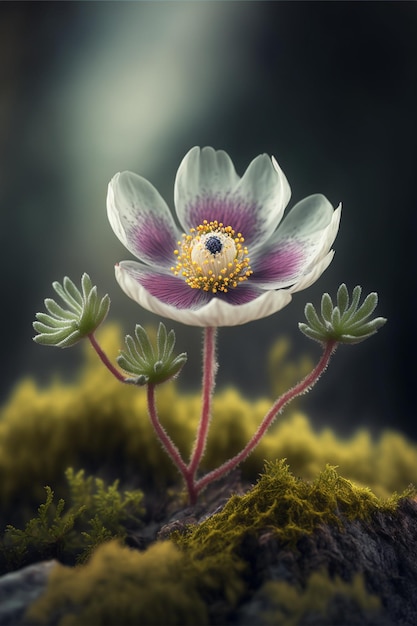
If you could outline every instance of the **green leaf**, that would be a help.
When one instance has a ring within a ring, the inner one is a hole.
[[[168,334],[167,337],[165,352],[163,356],[164,360],[169,358],[172,354],[175,344],[175,335],[174,330],[171,329]]]
[[[42,332],[38,335],[34,337],[34,341],[40,344],[45,345],[57,345],[66,338],[68,337],[68,331],[65,327],[65,329],[58,330],[53,332],[44,333]],[[36,322],[33,326],[35,327]]]
[[[36,314],[36,318],[38,322],[34,322],[34,324],[39,322],[42,323],[46,326],[52,328],[57,328],[62,327],[62,320],[58,320],[53,317],[52,316],[45,313],[40,312]]]
[[[136,325],[135,330],[135,334],[141,351],[145,359],[154,359],[154,352],[153,348],[146,331],[141,325]]]
[[[356,324],[357,323],[362,321],[368,318],[372,314],[376,307],[378,302],[378,295],[374,292],[368,295],[362,305],[355,313],[352,317],[352,322]]]
[[[349,304],[349,294],[345,283],[342,283],[339,287],[337,294],[337,305],[339,309],[342,316],[347,309]]]
[[[74,319],[74,313],[66,310],[59,305],[52,299],[46,298],[44,301],[45,306],[49,313],[57,319],[66,320],[70,320]]]
[[[322,328],[322,323],[319,318],[317,313],[312,303],[307,303],[305,307],[304,313],[307,320],[312,328],[319,330]]]
[[[340,312],[339,308],[337,306],[333,309],[331,317],[331,324],[333,328],[338,328],[340,324],[341,319]]]
[[[163,359],[166,348],[167,340],[167,333],[165,325],[161,322],[160,321],[157,333],[157,355],[159,359]]]
[[[85,272],[82,276],[81,283],[84,301],[88,299],[93,291],[97,292],[97,288],[93,286],[90,277]]]
[[[64,287],[69,280],[73,286],[76,291],[77,291],[75,286],[69,278],[65,277],[62,285],[56,281],[52,283],[53,288],[66,304],[72,308],[72,310],[79,313],[82,308],[82,296],[78,291],[78,299],[70,292]]]
[[[82,295],[76,286],[70,278],[66,276],[63,280],[63,287],[68,297],[73,299],[73,301],[81,307],[83,306],[83,300]]]
[[[353,290],[352,295],[352,299],[350,307],[346,310],[342,318],[342,322],[348,321],[351,317],[351,316],[355,314],[360,298],[362,290],[361,286],[356,286]]]
[[[321,312],[322,316],[325,321],[330,322],[331,320],[332,313],[333,309],[333,304],[330,296],[328,293],[324,293],[322,297],[321,304]]]

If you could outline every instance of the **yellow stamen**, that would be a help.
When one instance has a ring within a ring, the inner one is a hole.
[[[178,248],[173,252],[176,257],[176,266],[170,267],[176,277],[180,272],[184,277],[186,282],[190,287],[212,292],[214,294],[220,291],[225,293],[250,277],[253,273],[249,264],[248,250],[243,244],[245,239],[240,232],[236,234],[231,226],[226,226],[221,222],[204,220],[202,224],[190,230],[190,234],[182,234],[182,241],[178,241]]]

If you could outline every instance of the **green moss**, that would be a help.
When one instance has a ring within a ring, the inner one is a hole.
[[[353,623],[368,623],[371,616],[378,618],[382,603],[378,597],[369,593],[366,588],[363,575],[358,574],[349,582],[344,581],[338,577],[331,578],[326,571],[314,572],[309,578],[305,588],[301,589],[282,581],[269,581],[263,586],[258,595],[259,600],[262,605],[267,607],[262,612],[257,626],[274,626],[281,624],[288,626],[297,626],[306,622],[313,615],[316,619],[315,623],[324,626],[334,626],[334,624],[346,623],[347,619],[351,620],[354,613],[359,619]],[[376,619],[373,623],[380,623]]]
[[[31,562],[53,558],[57,558],[64,562],[71,563],[83,561],[102,543],[116,537],[123,539],[130,524],[134,524],[135,528],[141,525],[141,516],[145,513],[142,505],[143,493],[137,490],[121,493],[118,488],[118,480],[108,487],[101,478],[87,477],[86,479],[82,470],[76,473],[70,467],[66,473],[69,489],[68,505],[62,497],[56,502],[51,488],[46,485],[46,501],[38,507],[37,514],[26,523],[23,530],[12,525],[8,525],[0,542],[0,569],[6,571],[19,568]]]

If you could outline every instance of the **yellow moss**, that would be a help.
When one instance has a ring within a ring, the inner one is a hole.
[[[123,547],[115,542],[110,542],[99,547],[86,565],[73,568],[57,565],[52,572],[46,592],[30,609],[26,617],[31,623],[44,624],[54,623],[58,626],[113,626],[117,624],[132,626],[143,624],[148,626],[199,625],[203,626],[208,623],[206,605],[196,591],[196,585],[187,580],[187,569],[184,565],[185,557],[170,541],[155,544],[142,553]]]
[[[296,478],[283,461],[267,462],[266,469],[254,487],[247,493],[242,496],[232,496],[220,512],[210,517],[197,526],[190,526],[187,535],[174,534],[173,538],[179,545],[192,552],[200,558],[210,555],[223,559],[225,554],[233,555],[238,553],[240,544],[245,537],[268,531],[284,542],[294,544],[301,536],[312,532],[322,523],[340,525],[340,515],[348,519],[368,519],[373,511],[380,509],[392,511],[397,505],[399,496],[381,500],[370,489],[358,486],[339,475],[335,469],[329,466],[312,481]]]
[[[283,581],[268,581],[261,590],[259,596],[261,602],[268,604],[268,609],[263,612],[261,619],[262,626],[275,626],[280,623],[286,626],[297,626],[303,623],[310,614],[322,616],[324,624],[339,623],[341,618],[345,622],[347,614],[333,615],[337,608],[331,606],[331,602],[336,598],[343,601],[350,607],[354,607],[362,613],[378,615],[381,607],[380,599],[367,591],[363,575],[358,573],[350,582],[346,582],[338,577],[331,578],[327,572],[314,572],[308,580],[305,589],[299,589]]]

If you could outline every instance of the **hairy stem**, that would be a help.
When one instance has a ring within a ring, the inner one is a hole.
[[[122,382],[127,382],[126,377],[116,368],[114,366],[110,361],[98,343],[93,333],[88,335],[88,340],[89,338],[91,344],[102,362],[106,367],[113,375],[117,379]]]
[[[148,411],[152,425],[163,447],[171,459],[182,475],[187,487],[189,496],[190,504],[194,504],[197,497],[193,477],[189,471],[186,464],[183,460],[179,450],[173,442],[160,422],[156,408],[155,397],[155,384],[147,384],[147,391]]]
[[[327,367],[331,357],[337,346],[337,342],[333,341],[328,341],[325,345],[324,351],[320,360],[313,370],[301,381],[298,384],[278,398],[264,418],[255,434],[242,451],[216,469],[210,472],[200,479],[195,485],[195,489],[198,494],[210,483],[222,477],[232,470],[249,456],[278,415],[288,403],[298,396],[304,393],[313,387]]]
[[[216,343],[217,329],[212,327],[206,327],[204,330],[203,371],[202,390],[202,408],[199,426],[193,451],[189,465],[188,470],[194,479],[196,473],[200,462],[205,452],[208,431],[211,415],[211,404],[215,383],[215,378],[217,369],[216,352]]]

